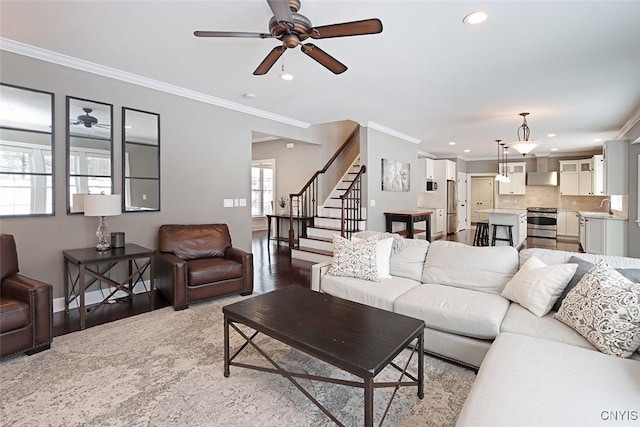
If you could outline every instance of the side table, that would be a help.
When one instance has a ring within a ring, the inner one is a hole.
[[[431,216],[433,212],[429,211],[396,211],[392,212],[384,212],[385,218],[386,232],[392,233],[392,226],[393,222],[400,222],[406,224],[406,231],[400,232],[400,234],[406,234],[406,238],[414,238],[415,229],[414,228],[414,224],[418,222],[425,222],[425,231],[427,241],[431,242]]]
[[[150,278],[150,287],[149,294],[151,311],[154,307],[154,259],[155,251],[135,244],[127,244],[122,248],[112,248],[106,251],[97,251],[94,247],[90,248],[76,249],[63,251],[64,267],[65,314],[69,314],[69,303],[79,298],[79,308],[80,330],[85,329],[87,318],[111,299],[116,292],[123,291],[130,296],[134,295],[133,290],[137,283],[144,283],[143,275],[148,269]],[[85,294],[87,289],[96,282],[105,282],[112,287],[107,295],[98,305],[87,310],[85,306]],[[106,275],[120,262],[128,262],[128,276],[121,282],[114,280]],[[71,264],[78,266],[78,275],[73,278],[69,268]],[[71,290],[68,288],[71,282]],[[139,263],[138,260],[145,260]]]

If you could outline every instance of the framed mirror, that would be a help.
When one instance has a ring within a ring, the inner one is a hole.
[[[67,96],[67,192],[67,205],[68,213],[82,213],[84,210],[82,201],[85,194],[113,194],[113,116],[112,105],[94,101]]]
[[[54,215],[54,161],[53,156],[54,138],[53,119],[54,94],[47,92],[1,83],[0,84],[0,216],[7,217]]]
[[[123,169],[123,212],[160,211],[160,118],[159,114],[123,107],[122,111]]]

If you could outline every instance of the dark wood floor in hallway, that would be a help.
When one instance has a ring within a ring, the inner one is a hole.
[[[291,260],[290,249],[283,243],[279,244],[272,240],[267,244],[267,231],[255,231],[252,237],[252,251],[254,259],[254,288],[256,292],[262,293],[289,286],[294,286],[310,288],[311,262]],[[132,301],[128,301],[105,305],[87,320],[87,327],[93,326],[149,311],[149,301],[147,295],[137,295]],[[74,309],[66,317],[63,312],[54,313],[54,336],[58,336],[79,330],[79,321],[78,310]],[[542,247],[572,251],[578,251],[578,243],[567,243],[544,239],[528,239],[526,247]],[[471,228],[446,237],[447,240],[472,244],[476,228]],[[156,308],[161,308],[170,305],[159,293],[156,297]]]

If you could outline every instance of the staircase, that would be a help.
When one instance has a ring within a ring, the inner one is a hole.
[[[311,226],[307,227],[305,236],[299,238],[298,246],[291,249],[291,259],[298,259],[317,263],[331,260],[333,255],[333,235],[336,234],[350,237],[352,233],[364,230],[366,222],[366,210],[360,206],[360,189],[359,184],[356,180],[361,177],[361,168],[358,157],[333,190],[324,204],[318,207],[318,214],[314,216]],[[348,192],[352,185],[358,189]],[[344,233],[342,229],[343,223],[345,227]],[[345,205],[343,213],[343,199]]]

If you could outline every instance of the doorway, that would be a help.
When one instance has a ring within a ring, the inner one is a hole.
[[[494,178],[492,177],[471,177],[471,186],[470,215],[471,223],[474,224],[480,221],[488,221],[488,213],[478,212],[485,209],[492,209],[494,206]]]

